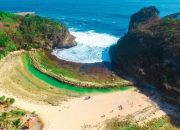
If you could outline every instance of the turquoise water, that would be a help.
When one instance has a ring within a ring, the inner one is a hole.
[[[31,63],[28,55],[26,55],[25,58],[25,63],[27,70],[31,73],[36,77],[45,82],[46,82],[46,83],[58,88],[71,91],[81,93],[88,93],[103,92],[121,91],[123,91],[129,89],[128,87],[124,87],[122,86],[118,88],[112,88],[114,89],[110,88],[82,88],[78,87],[63,83],[43,73],[42,73],[35,68],[34,67]]]

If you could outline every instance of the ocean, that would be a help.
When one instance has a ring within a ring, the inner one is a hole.
[[[68,27],[71,32],[76,38],[78,45],[75,47],[68,49],[56,49],[51,53],[62,59],[69,61],[85,63],[90,63],[106,61],[110,63],[110,59],[108,53],[109,47],[117,42],[117,41],[127,30],[130,18],[131,15],[136,12],[141,8],[152,5],[157,7],[160,11],[160,16],[162,17],[171,13],[180,12],[180,0],[148,0],[144,1],[140,0],[0,0],[0,10],[11,12],[34,12],[39,15],[57,20],[62,22]]]

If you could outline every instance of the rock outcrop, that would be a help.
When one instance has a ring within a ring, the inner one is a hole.
[[[117,72],[122,71],[131,76],[143,81],[148,82],[157,86],[163,88],[174,90],[180,94],[180,13],[173,14],[163,18],[158,17],[159,12],[156,7],[148,7],[142,9],[138,12],[132,15],[130,23],[128,32],[119,40],[117,44],[111,47],[109,52],[111,57],[113,67]]]
[[[53,46],[54,44],[53,49],[54,47],[57,48],[69,48],[77,45],[76,40],[75,42],[75,37],[73,35],[72,36],[68,30],[66,33],[66,37],[61,41],[59,37],[58,39],[58,34],[54,41],[54,43]]]
[[[13,14],[11,13],[0,11],[0,59],[12,51],[23,49],[27,50],[34,49],[45,49],[50,50],[56,47],[57,48],[68,48],[76,45],[75,38],[75,37],[71,35],[68,29],[62,23],[46,18],[38,16],[35,13],[31,12],[25,12]]]

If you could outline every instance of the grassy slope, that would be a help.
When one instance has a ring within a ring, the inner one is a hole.
[[[67,81],[83,84],[84,81],[85,87],[88,83],[95,86],[107,87],[112,86],[119,87],[127,83],[127,81],[111,73],[111,71],[109,71],[107,75],[105,74],[103,69],[101,73],[100,71],[99,73],[95,71],[95,72],[89,74],[81,71],[81,68],[79,64],[75,66],[74,65],[66,64],[60,62],[60,63],[57,61],[48,56],[47,52],[37,51],[35,52],[31,52],[30,55],[33,65],[41,71],[45,72],[46,73],[61,80],[66,79],[67,79]],[[114,81],[112,81],[112,79],[113,77]]]
[[[0,61],[0,82],[3,84],[0,84],[0,89],[10,92],[14,95],[20,98],[22,98],[33,101],[50,103],[51,104],[56,103],[58,102],[66,99],[72,97],[80,96],[80,94],[56,88],[52,86],[33,76],[27,69],[24,62],[24,54],[16,54],[14,55],[8,55],[5,59]]]
[[[11,130],[19,130],[23,128],[25,126],[28,119],[33,118],[37,120],[37,121],[34,122],[32,127],[36,128],[38,130],[42,129],[43,125],[41,121],[37,115],[36,116],[35,112],[30,113],[22,109],[21,109],[11,106],[15,101],[15,99],[6,97],[5,96],[1,96],[3,97],[0,97],[0,127],[4,129]]]
[[[117,119],[113,119],[109,121],[106,125],[106,130],[180,130],[180,128],[179,128],[175,126],[171,124],[173,123],[170,123],[170,121],[169,117],[165,117],[167,116],[157,119],[151,121],[147,123],[142,126],[139,126],[139,125],[135,123],[131,123],[130,121],[120,121]]]
[[[51,49],[55,43],[63,43],[63,41],[69,36],[67,28],[62,24],[58,22],[49,19],[34,15],[30,15],[22,16],[13,14],[6,12],[0,11],[0,59],[7,55],[9,52],[22,49],[29,50],[33,48],[47,48]]]

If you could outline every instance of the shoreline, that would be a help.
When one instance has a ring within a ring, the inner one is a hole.
[[[41,80],[34,76],[26,69],[23,57],[26,51],[22,50],[23,51],[17,51],[9,53],[8,55],[1,60],[0,61],[0,90],[3,92],[9,92],[16,96],[20,98],[23,98],[30,101],[33,101],[44,104],[44,103],[49,104],[55,105],[58,104],[63,101],[74,97],[78,97],[82,96],[82,94],[71,91],[66,90],[57,88]]]
[[[97,130],[97,127],[104,127],[106,120],[113,118],[123,119],[130,115],[134,116],[133,120],[134,118],[140,125],[155,118],[158,118],[168,114],[168,113],[159,107],[158,101],[154,101],[149,97],[133,89],[130,89],[126,91],[118,91],[109,93],[105,93],[90,95],[90,99],[86,100],[87,95],[81,96],[82,97],[71,98],[67,100],[62,101],[61,103],[54,106],[49,104],[40,104],[37,100],[33,98],[29,100],[20,96],[20,95],[16,96],[11,92],[7,89],[5,83],[1,90],[0,94],[15,98],[17,101],[14,106],[31,111],[35,111],[44,122],[44,130],[59,130],[60,127],[63,130],[78,130]],[[12,58],[10,53],[3,61],[7,62],[6,61],[7,58]],[[160,100],[159,95],[155,95],[154,99]],[[20,52],[13,52],[17,57]],[[122,106],[122,110],[118,110],[120,105]],[[32,88],[28,91],[32,93]],[[86,126],[91,126],[91,128],[86,128]],[[163,107],[167,107],[166,103]],[[2,89],[5,90],[6,91],[2,91]],[[169,112],[171,113],[173,109]]]
[[[31,63],[36,69],[45,74],[49,75],[49,76],[54,78],[64,83],[71,84],[69,85],[77,86],[83,88],[105,88],[103,89],[110,88],[117,88],[123,86],[134,86],[134,83],[130,82],[126,80],[117,82],[112,81],[111,83],[102,83],[86,81],[80,81],[77,79],[72,78],[65,76],[61,74],[58,74],[58,75],[45,69],[42,67],[41,66],[39,62],[33,57],[33,53],[35,52],[29,52],[29,56],[31,61]],[[78,66],[82,64],[80,63],[74,63],[61,60],[61,59],[56,58],[52,60],[59,62],[63,62],[71,64],[78,65]],[[88,66],[90,64],[83,64]],[[94,65],[96,65],[95,63]]]
[[[168,115],[164,111],[159,108],[156,103],[152,102],[148,97],[140,93],[133,90],[129,90],[127,91],[119,92],[115,92],[103,94],[93,95],[90,100],[85,100],[84,101],[85,97],[75,98],[68,101],[65,101],[61,104],[57,106],[53,106],[44,104],[44,105],[31,102],[15,97],[16,101],[14,106],[31,111],[35,111],[42,120],[44,124],[43,130],[59,130],[60,127],[63,130],[77,130],[96,130],[100,127],[103,128],[107,119],[117,118],[121,120],[126,119],[129,115],[133,116],[133,120],[137,122],[141,125],[156,118],[159,118],[163,116]],[[0,92],[0,94],[13,97],[13,95],[8,93],[4,93]],[[119,104],[124,108],[121,110],[119,110]],[[106,100],[106,102],[102,101]]]

